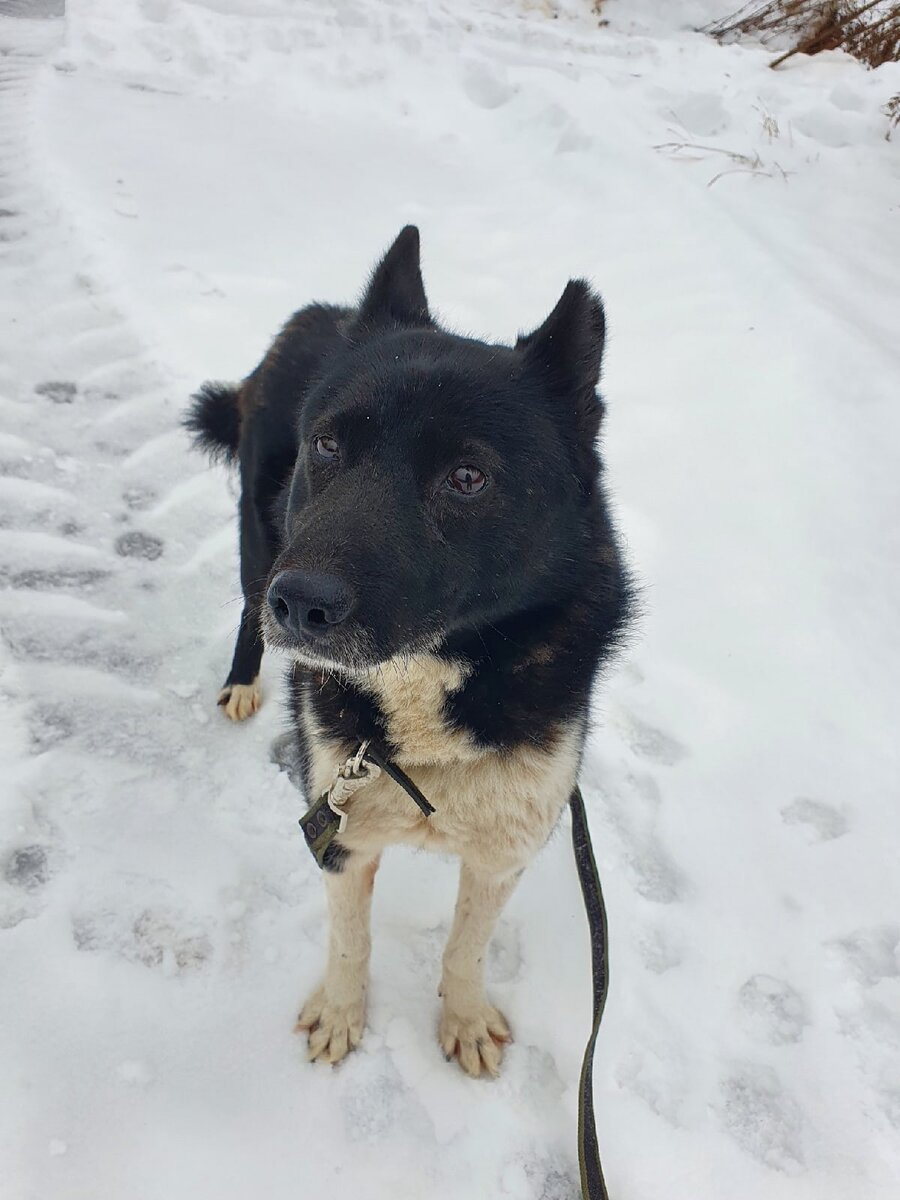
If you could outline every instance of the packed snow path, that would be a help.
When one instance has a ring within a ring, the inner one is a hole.
[[[324,959],[324,895],[295,824],[302,802],[268,755],[281,727],[278,662],[265,664],[266,707],[251,723],[233,728],[214,707],[239,614],[233,484],[189,454],[177,422],[188,393],[203,377],[244,374],[288,311],[310,298],[351,299],[376,254],[407,219],[422,226],[426,283],[436,308],[460,328],[504,339],[542,319],[571,275],[590,274],[606,296],[610,318],[607,457],[623,530],[646,588],[642,635],[601,695],[583,777],[611,918],[613,983],[594,1071],[600,1138],[612,1199],[894,1200],[900,1187],[900,916],[897,909],[898,501],[897,160],[878,109],[898,79],[830,55],[773,76],[760,50],[718,47],[652,14],[666,6],[608,1],[601,30],[584,4],[368,2],[77,0],[64,22],[0,18],[0,756],[0,1196],[5,1200],[180,1200],[199,1196],[568,1200],[576,1194],[575,1087],[589,1020],[588,951],[566,828],[527,874],[497,929],[488,981],[517,1035],[498,1084],[469,1081],[437,1051],[435,990],[456,887],[454,864],[394,851],[377,879],[369,1029],[363,1047],[336,1071],[309,1066],[291,1024]],[[682,7],[685,27],[723,9],[698,0]]]

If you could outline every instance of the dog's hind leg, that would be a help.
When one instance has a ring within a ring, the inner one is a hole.
[[[485,1071],[491,1075],[499,1074],[503,1044],[512,1040],[505,1017],[486,998],[483,981],[483,963],[488,943],[499,913],[515,887],[519,876],[515,873],[500,876],[477,873],[464,862],[461,867],[458,899],[452,928],[444,954],[440,994],[444,1001],[439,1030],[440,1044],[448,1061],[455,1056],[466,1074],[477,1077]]]
[[[259,619],[261,606],[265,601],[265,583],[275,555],[271,537],[245,486],[242,492],[240,506],[240,537],[241,577],[244,605],[230,672],[219,694],[217,702],[232,721],[246,720],[258,710],[262,698],[259,675],[264,648]]]

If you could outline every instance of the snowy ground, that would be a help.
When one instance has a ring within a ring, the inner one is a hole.
[[[0,1188],[2,1200],[180,1200],[197,1196],[568,1200],[575,1195],[575,1085],[590,1012],[586,930],[564,830],[526,876],[500,924],[488,976],[517,1036],[497,1085],[471,1081],[443,1061],[435,1042],[437,970],[454,898],[454,865],[396,850],[378,878],[369,1034],[362,1049],[336,1071],[308,1066],[291,1022],[323,959],[323,890],[295,827],[301,800],[267,757],[280,726],[278,663],[266,664],[267,706],[247,727],[230,727],[214,707],[239,613],[232,484],[188,452],[177,421],[188,392],[205,376],[242,376],[288,311],[311,298],[352,299],[372,259],[407,220],[422,226],[426,280],[435,307],[459,329],[506,339],[545,316],[570,274],[589,274],[605,294],[610,318],[608,460],[623,529],[647,590],[643,636],[602,693],[583,778],[611,915],[613,983],[594,1073],[601,1144],[612,1200],[896,1200],[900,1189],[900,908],[896,872],[900,811],[896,718],[900,673],[898,158],[880,108],[900,79],[830,54],[771,73],[762,49],[718,46],[688,29],[727,10],[727,1],[607,0],[601,29],[588,0],[182,0],[72,0],[65,22],[0,18],[0,666],[3,802],[0,814]]]

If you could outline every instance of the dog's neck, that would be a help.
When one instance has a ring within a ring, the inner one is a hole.
[[[297,678],[300,719],[314,719],[316,731],[339,744],[345,754],[366,737],[381,741],[390,755],[401,765],[474,762],[486,755],[523,746],[551,749],[568,730],[584,726],[596,663],[601,647],[615,641],[621,613],[617,605],[609,606],[607,589],[597,588],[590,595],[453,636],[430,652],[398,656],[374,668],[347,674],[313,668]]]
[[[398,761],[433,763],[476,759],[484,753],[464,729],[456,728],[448,716],[448,699],[459,693],[472,671],[471,665],[461,660],[448,660],[429,653],[397,657],[354,677],[353,684],[374,699],[380,712],[389,742],[395,747]]]

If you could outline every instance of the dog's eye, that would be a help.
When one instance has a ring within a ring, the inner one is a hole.
[[[483,490],[488,482],[484,473],[474,465],[466,464],[458,467],[447,477],[446,485],[458,493],[469,496],[477,493]]]
[[[326,435],[316,436],[314,444],[317,454],[321,457],[327,459],[335,459],[339,453],[339,449],[338,444],[334,438]]]

